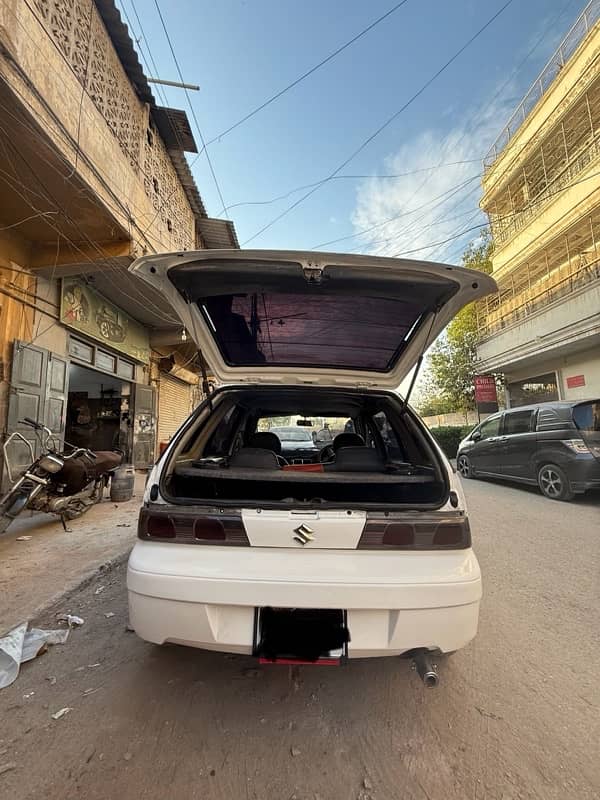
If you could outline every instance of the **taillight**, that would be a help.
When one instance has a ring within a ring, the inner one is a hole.
[[[378,516],[368,515],[366,523],[358,545],[359,549],[390,549],[423,550],[464,549],[471,547],[471,535],[468,519],[464,517],[429,517],[399,521]]]
[[[171,539],[176,537],[176,531],[173,522],[168,516],[162,515],[158,515],[154,516],[149,516],[146,521],[146,533],[148,538],[158,538],[160,539],[167,538]]]
[[[248,546],[249,543],[240,514],[233,513],[203,514],[193,509],[185,510],[171,506],[151,507],[141,508],[138,525],[138,537],[143,540],[166,541],[188,544],[209,544],[233,546]]]
[[[578,454],[589,454],[590,450],[586,443],[583,439],[571,439],[567,440],[562,440],[562,444],[564,445],[574,452]]]
[[[196,520],[194,524],[194,535],[195,539],[209,541],[221,541],[226,540],[226,532],[224,527],[220,520],[203,517]]]

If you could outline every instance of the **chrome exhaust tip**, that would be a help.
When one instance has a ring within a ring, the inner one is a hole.
[[[437,666],[432,662],[428,651],[423,649],[413,652],[412,657],[414,667],[422,680],[426,687],[431,688],[438,686],[439,682],[439,677],[437,671]]]

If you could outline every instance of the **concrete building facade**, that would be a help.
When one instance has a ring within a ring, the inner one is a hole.
[[[500,291],[478,305],[479,371],[505,374],[508,404],[514,406],[543,400],[600,397],[600,0],[592,0],[586,7],[511,118],[486,158],[481,207],[488,215],[494,242],[493,273]]]
[[[139,467],[151,463],[159,449],[158,429],[169,436],[188,413],[198,394],[197,362],[190,344],[182,341],[181,326],[162,297],[126,271],[135,257],[153,252],[239,246],[232,222],[209,218],[183,152],[198,152],[185,112],[157,105],[130,36],[112,0],[7,0],[0,4],[0,428],[4,436],[16,429],[25,413],[47,423],[61,437],[75,429],[96,448],[119,440]],[[168,400],[161,404],[161,384]]]

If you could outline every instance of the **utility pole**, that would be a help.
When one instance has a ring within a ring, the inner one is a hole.
[[[199,85],[191,84],[160,79],[158,78],[148,77],[147,80],[150,83],[158,84],[168,86],[196,91],[200,89]]]

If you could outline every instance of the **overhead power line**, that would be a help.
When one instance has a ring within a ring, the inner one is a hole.
[[[485,112],[491,108],[513,79],[531,57],[543,41],[547,40],[548,32],[554,30],[560,19],[572,4],[574,0],[568,0],[555,16],[549,19],[535,42],[524,57],[512,70],[506,79],[498,88],[493,96],[479,112],[463,132],[455,146],[459,145],[471,131],[475,130],[477,122],[484,117]],[[432,173],[430,174],[419,188],[418,187],[413,196],[414,197],[419,194],[421,190],[429,180]],[[529,145],[525,143],[514,157],[518,157],[522,151]],[[450,208],[455,208],[464,201],[460,200]],[[448,143],[450,137],[447,137],[443,147]],[[476,217],[481,212],[477,208]],[[483,157],[479,160],[483,161]]]
[[[144,49],[141,42],[144,41],[148,54],[149,59],[152,65],[154,74],[160,74],[151,50],[149,41],[146,35],[134,1],[135,0],[129,0],[131,7],[136,18],[140,33],[139,39],[135,35],[134,29],[125,6],[125,0],[122,0],[121,5],[124,14],[130,30],[136,43],[140,49],[140,53],[149,75],[151,72],[150,65],[144,53]],[[160,84],[157,88],[157,92],[164,106],[168,105],[164,90]]]
[[[514,0],[507,0],[495,14],[491,17],[407,100],[404,104],[370,135],[329,175],[273,219],[261,228],[242,244],[244,246],[266,231],[312,195],[325,183],[333,178],[340,172],[382,132],[394,121],[417,99],[424,93],[427,89],[453,62],[457,60],[464,51],[511,5]]]
[[[528,209],[545,202],[550,199],[570,189],[574,186],[587,182],[589,180],[600,176],[600,171],[596,171],[577,180],[571,182],[561,187],[554,192],[550,193],[546,196],[535,199],[521,209],[499,216],[493,220],[495,224],[506,220],[510,220],[518,216]],[[473,230],[490,227],[490,220],[466,229],[441,241],[432,243],[415,249],[402,251],[393,254],[392,257],[404,256],[446,244]]]
[[[456,145],[460,144],[470,130],[474,129],[477,119],[483,117],[484,111],[493,106],[496,100],[510,83],[514,76],[531,57],[540,44],[547,38],[548,31],[554,29],[559,20],[575,0],[568,0],[556,16],[550,19],[538,38],[526,55],[511,72],[482,110],[481,109],[470,125],[462,134]],[[394,220],[401,216],[408,215],[428,206],[434,200],[439,198],[435,198],[410,212],[403,212],[375,225],[352,234],[317,245],[311,249],[316,249],[355,237]],[[443,167],[483,161],[483,157],[475,159],[443,163],[426,168],[396,175],[362,176],[357,175],[356,178],[371,178],[378,179],[397,177],[414,174],[420,171],[429,172],[430,176],[436,170]],[[390,242],[399,238],[407,233],[408,228],[404,228],[401,233],[387,239],[382,239],[368,243],[371,245]],[[413,198],[417,196],[429,178],[413,192]],[[450,208],[454,208],[463,203],[461,199]],[[528,146],[527,142],[519,151],[516,157]],[[351,177],[344,175],[335,177],[334,180]],[[309,188],[317,183],[301,187],[299,188]],[[412,220],[411,225],[420,220]],[[481,213],[478,208],[476,216]],[[442,147],[446,147],[447,139]],[[295,191],[294,189],[287,196]]]
[[[346,180],[350,179],[354,180],[367,179],[381,180],[388,179],[397,179],[435,170],[451,166],[461,165],[471,163],[482,162],[482,158],[473,158],[434,165],[400,173],[388,174],[347,174],[334,176],[331,180]],[[290,190],[284,194],[277,196],[268,200],[239,202],[228,206],[227,211],[243,206],[260,205],[268,205],[286,199],[296,192],[311,188],[318,185],[322,181],[316,181],[312,183],[302,185]]]
[[[205,155],[222,207],[220,213],[226,212],[226,205],[223,196],[210,156],[206,147],[206,143],[200,126],[187,88],[184,89],[187,101],[202,144],[202,151]],[[157,11],[179,76],[182,83],[185,83],[183,75],[169,34],[158,0],[154,0]]]
[[[206,147],[221,139],[247,121],[304,80],[332,60],[403,6],[409,0],[402,0],[373,22],[318,63],[297,78],[285,87],[270,97],[225,130],[206,143]]]
[[[348,235],[324,242],[314,246],[310,249],[315,250],[360,236],[382,227],[404,216],[408,216],[436,203],[430,210],[432,210],[442,204],[468,185],[479,178],[479,173],[448,189],[420,206],[410,210],[403,209],[398,213],[377,223]],[[442,201],[438,203],[435,201]]]

